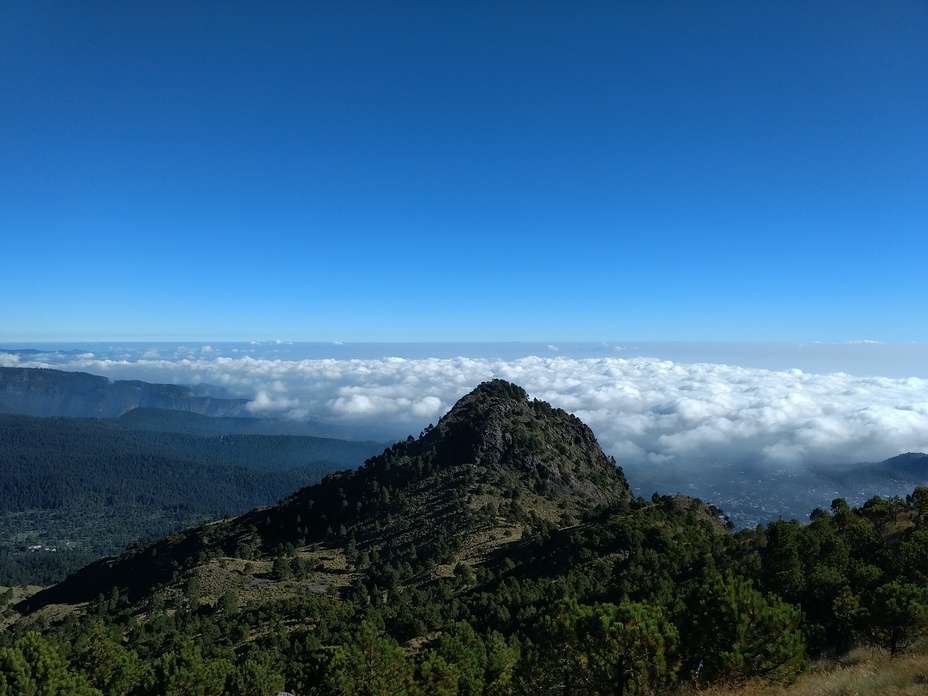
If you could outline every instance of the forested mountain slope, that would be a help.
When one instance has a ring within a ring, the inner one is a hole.
[[[314,483],[332,471],[359,464],[383,445],[294,436],[235,435],[209,437],[133,430],[114,420],[33,417],[0,414],[0,581],[39,582],[57,565],[67,569],[70,561],[85,563],[95,556],[116,553],[128,543],[159,536],[201,520],[239,514],[259,505],[271,505],[301,486]],[[54,548],[56,553],[24,556],[18,550],[27,545]],[[47,567],[40,575],[30,574],[29,567]]]
[[[631,494],[621,470],[601,451],[590,429],[575,417],[539,401],[530,401],[522,389],[499,380],[486,383],[464,398],[435,426],[416,439],[399,442],[358,468],[328,475],[321,483],[301,489],[275,507],[255,510],[223,525],[184,533],[182,546],[232,555],[247,545],[253,553],[268,553],[284,545],[296,546],[351,539],[354,547],[376,555],[389,548],[412,559],[420,555],[446,564],[455,560],[481,558],[527,531],[570,526],[598,507],[630,500]],[[127,587],[135,598],[152,590],[143,583],[164,580],[166,560],[172,557],[171,544],[162,540],[150,568],[135,555],[114,564],[100,563],[42,595],[83,602],[96,596],[98,585]],[[182,562],[171,559],[172,572],[191,563],[189,556]],[[95,574],[107,567],[114,579]]]
[[[855,510],[840,499],[814,513],[811,525],[782,521],[732,534],[721,521],[721,511],[690,497],[633,498],[620,469],[602,453],[589,430],[578,419],[526,396],[517,386],[496,380],[479,386],[420,438],[398,443],[355,470],[331,475],[274,506],[197,527],[89,566],[65,581],[17,604],[0,658],[0,679],[22,684],[39,666],[75,692],[146,696],[173,693],[252,695],[288,691],[299,696],[365,694],[655,694],[720,683],[790,682],[818,655],[841,655],[855,645],[873,645],[895,655],[912,648],[928,630],[928,488],[916,488],[907,500],[874,498]]]

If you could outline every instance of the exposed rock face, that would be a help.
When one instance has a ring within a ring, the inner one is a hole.
[[[453,463],[469,463],[482,468],[515,474],[523,485],[532,490],[544,488],[555,494],[582,498],[597,504],[607,504],[631,496],[624,474],[603,452],[589,427],[576,417],[541,401],[531,400],[522,388],[500,379],[482,384],[459,401],[438,425],[411,447],[409,452],[434,450],[436,459]]]

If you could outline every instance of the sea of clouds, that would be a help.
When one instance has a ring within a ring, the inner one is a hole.
[[[247,350],[199,346],[123,351],[28,355],[0,352],[0,365],[87,371],[117,379],[142,379],[153,382],[220,385],[234,395],[250,398],[248,409],[257,416],[323,420],[403,437],[437,421],[462,396],[487,379],[501,378],[519,384],[532,396],[575,414],[592,428],[604,450],[624,465],[671,468],[718,463],[748,464],[783,469],[810,464],[847,463],[881,460],[908,451],[928,452],[928,378],[857,377],[844,373],[810,373],[795,369],[776,370],[701,362],[684,363],[642,356],[570,357],[556,354],[510,358],[474,357],[383,357],[327,358],[274,357]]]

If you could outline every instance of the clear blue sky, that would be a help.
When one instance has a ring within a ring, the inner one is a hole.
[[[928,340],[928,2],[862,2],[320,2],[316,3],[44,2],[4,0],[0,16],[0,340],[551,340]]]

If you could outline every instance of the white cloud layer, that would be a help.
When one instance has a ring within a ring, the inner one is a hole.
[[[846,374],[810,374],[798,370],[778,371],[703,363],[684,364],[644,357],[577,359],[556,354],[508,360],[487,358],[281,359],[217,355],[213,350],[184,348],[132,356],[71,355],[64,361],[0,354],[0,364],[80,370],[120,379],[131,378],[157,382],[215,384],[252,399],[248,408],[256,415],[295,418],[326,418],[354,426],[388,429],[399,437],[437,421],[460,397],[487,379],[502,378],[520,384],[530,395],[572,412],[592,427],[604,449],[626,465],[669,467],[711,462],[754,463],[780,468],[811,463],[877,461],[905,451],[928,451],[928,380],[919,378],[856,377]]]

